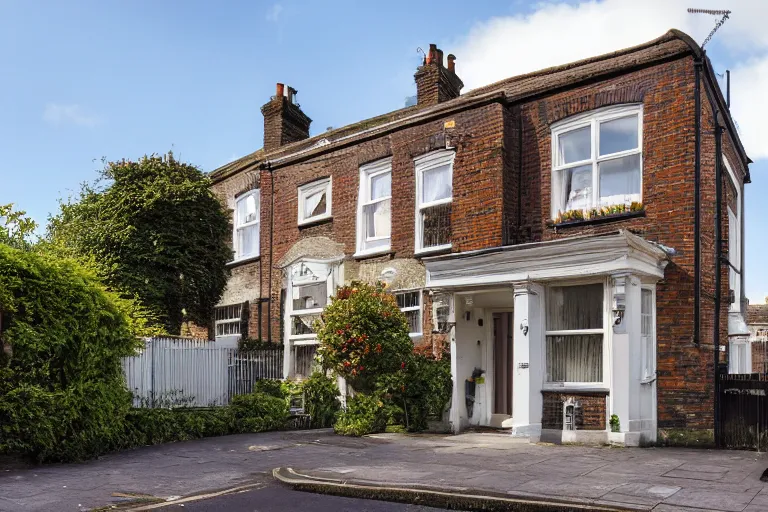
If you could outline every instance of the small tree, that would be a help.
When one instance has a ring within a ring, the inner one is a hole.
[[[373,392],[377,379],[400,372],[406,365],[413,349],[405,316],[399,309],[393,296],[385,291],[381,285],[374,286],[354,281],[351,285],[342,287],[326,308],[317,324],[317,333],[320,344],[318,351],[324,366],[331,369],[346,379],[356,391]]]
[[[2,243],[21,250],[29,250],[33,244],[31,239],[37,226],[36,222],[27,216],[25,211],[14,210],[14,204],[8,204],[4,205],[0,205],[0,243]]]
[[[48,230],[48,238],[53,248],[94,264],[100,276],[111,289],[129,297],[137,297],[169,333],[178,334],[184,320],[190,320],[201,325],[208,325],[225,286],[228,274],[226,263],[233,257],[228,242],[231,237],[229,215],[211,191],[209,179],[196,167],[176,160],[170,152],[167,157],[146,156],[136,161],[108,162],[102,172],[101,183],[84,186],[79,199],[61,204],[61,212],[51,220]]]

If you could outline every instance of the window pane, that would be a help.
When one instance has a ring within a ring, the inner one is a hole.
[[[397,303],[399,308],[415,307],[420,305],[420,301],[419,298],[420,292],[416,291],[411,292],[407,292],[397,293],[396,296]]]
[[[255,224],[244,228],[238,228],[237,233],[238,237],[237,256],[239,258],[250,256],[254,256],[259,254],[259,224]]]
[[[600,163],[599,168],[600,198],[600,205],[609,205],[622,204],[627,202],[639,200],[641,191],[641,172],[640,168],[641,156],[637,154]]]
[[[592,203],[592,164],[555,172],[557,173],[553,189],[553,199],[559,211],[580,210],[586,209],[590,207]]]
[[[562,165],[585,160],[591,159],[591,126],[586,126],[558,135],[559,151],[559,164]]]
[[[312,327],[314,323],[319,317],[318,315],[301,315],[292,317],[291,324],[291,335],[302,335],[313,334],[314,332]]]
[[[600,123],[600,156],[605,155],[638,148],[638,115],[631,116]]]
[[[391,230],[391,200],[387,199],[373,204],[363,206],[365,226],[365,238],[384,237],[389,237]]]
[[[327,190],[324,187],[323,189],[306,196],[304,206],[304,219],[308,219],[317,216],[322,215],[326,213],[326,194]]]
[[[591,284],[591,285],[557,287],[550,288],[547,298],[547,330],[553,331],[560,330],[603,329],[603,284]]]
[[[602,382],[602,369],[603,339],[602,334],[587,335],[546,336],[546,344],[547,382]]]
[[[391,173],[387,172],[387,173],[375,175],[370,180],[370,184],[371,188],[370,193],[370,200],[374,200],[391,196]]]
[[[259,220],[259,211],[260,197],[258,193],[251,194],[244,198],[239,199],[236,204],[236,223],[238,226],[250,222]]]
[[[452,197],[452,178],[450,164],[446,164],[423,172],[423,181],[422,202],[425,203],[442,199],[446,199]]]
[[[297,286],[293,286],[293,309],[298,310],[322,308],[327,304],[327,283],[325,281],[317,283]]]
[[[422,247],[427,248],[450,244],[451,236],[451,202],[423,209],[421,213],[422,217]]]
[[[420,310],[413,310],[404,312],[409,328],[409,334],[417,334],[421,333],[422,329],[421,330]]]
[[[641,317],[642,321],[641,326],[641,336],[651,336],[652,330],[652,291],[647,289],[641,289]]]

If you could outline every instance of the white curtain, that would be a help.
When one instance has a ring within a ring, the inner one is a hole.
[[[370,200],[374,200],[391,196],[391,173],[387,172],[388,173],[379,174],[371,177],[371,183]]]
[[[599,163],[600,202],[601,206],[615,205],[640,200],[641,192],[641,158],[639,154],[610,160]]]
[[[547,297],[547,331],[577,330],[586,329],[603,329],[603,285],[598,283],[589,285],[554,287],[550,288]]]
[[[260,225],[259,223],[237,229],[238,237],[237,256],[241,258],[244,257],[259,254],[259,241],[260,243],[259,230]]]
[[[452,197],[452,174],[450,170],[450,164],[446,164],[423,172],[423,179],[422,202],[426,203]]]
[[[304,218],[307,219],[312,217],[318,215],[325,213],[325,207],[317,209],[321,202],[325,203],[324,198],[325,200],[326,191],[324,188],[305,197],[305,207]],[[314,210],[318,209],[318,211]]]
[[[546,336],[547,382],[602,382],[603,378],[602,374],[603,334],[589,334],[581,335]]]
[[[592,164],[560,171],[559,198],[560,210],[564,211],[575,210],[583,210],[590,207],[592,200]]]

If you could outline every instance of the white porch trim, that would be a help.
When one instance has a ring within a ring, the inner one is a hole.
[[[427,273],[427,288],[461,288],[482,286],[492,284],[565,279],[622,273],[628,273],[660,279],[664,277],[664,269],[667,263],[667,253],[658,246],[625,230],[616,233],[578,237],[461,253],[424,259]]]

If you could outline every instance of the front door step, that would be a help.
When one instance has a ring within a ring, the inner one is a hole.
[[[503,429],[512,428],[512,417],[508,415],[504,414],[492,414],[490,419],[489,426],[495,428],[501,428]]]

